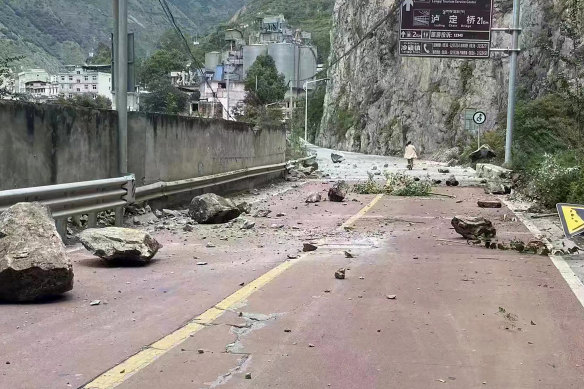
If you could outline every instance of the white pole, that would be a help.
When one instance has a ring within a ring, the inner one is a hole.
[[[306,82],[304,86],[306,100],[305,107],[305,136],[304,138],[307,143],[308,141],[308,82]]]
[[[519,50],[520,16],[520,0],[513,0],[513,15],[512,38],[512,47],[510,55],[509,90],[508,95],[507,127],[505,153],[505,165],[510,166],[512,162],[512,147],[514,123],[515,103],[516,75]]]
[[[119,0],[118,60],[117,100],[118,104],[117,106],[119,125],[119,174],[128,174],[127,157],[127,94],[128,72],[128,0]]]
[[[230,114],[229,116],[230,108],[230,77],[228,72],[226,70],[227,84],[227,118],[225,119],[230,120]]]

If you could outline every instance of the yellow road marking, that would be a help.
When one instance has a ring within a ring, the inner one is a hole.
[[[167,352],[181,344],[194,334],[213,322],[227,310],[233,308],[249,297],[259,289],[266,285],[299,261],[288,261],[281,264],[240,289],[182,327],[152,344],[96,378],[91,382],[85,385],[83,389],[113,389],[141,370],[145,368]],[[378,195],[365,207],[340,226],[341,230],[352,225],[369,211],[384,195]]]
[[[383,194],[379,194],[366,206],[362,209],[355,215],[353,216],[344,223],[343,223],[339,229],[342,230],[353,225],[355,222],[361,218],[375,206],[384,196]]]

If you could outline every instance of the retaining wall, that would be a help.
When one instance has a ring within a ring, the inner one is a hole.
[[[0,101],[0,190],[65,183],[114,177],[118,176],[117,112],[7,101]],[[256,131],[249,124],[212,119],[203,119],[177,116],[131,112],[128,121],[128,170],[136,175],[138,185],[150,184],[159,181],[174,181],[246,168],[281,163],[285,161],[285,131],[281,128],[266,128]]]

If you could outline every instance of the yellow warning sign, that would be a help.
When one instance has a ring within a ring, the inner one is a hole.
[[[557,204],[557,208],[562,224],[566,237],[571,238],[580,234],[584,234],[584,205],[564,204]]]

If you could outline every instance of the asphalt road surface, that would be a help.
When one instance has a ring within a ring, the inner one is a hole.
[[[550,258],[474,247],[456,235],[449,223],[454,215],[482,215],[494,221],[500,239],[531,239],[532,233],[506,209],[478,209],[477,199],[488,198],[480,188],[435,188],[436,192],[456,197],[407,198],[351,194],[345,203],[322,202],[308,205],[303,202],[310,192],[329,190],[330,181],[311,181],[301,185],[279,184],[248,196],[258,201],[255,207],[270,208],[271,218],[245,217],[256,222],[254,230],[205,226],[186,233],[180,228],[159,230],[153,234],[164,246],[153,263],[142,268],[105,265],[78,246],[69,249],[76,275],[74,290],[62,298],[40,304],[0,304],[0,388],[284,388],[584,388],[584,309]],[[355,169],[354,163],[406,163],[396,159],[355,155],[342,167],[323,167],[352,173],[351,180],[364,179],[367,169]],[[317,251],[302,253],[304,242],[316,243]],[[414,174],[426,174],[435,165],[420,165]],[[334,277],[339,268],[347,269],[344,281]],[[321,158],[327,158],[327,150],[319,150]],[[96,299],[102,304],[89,306]]]

